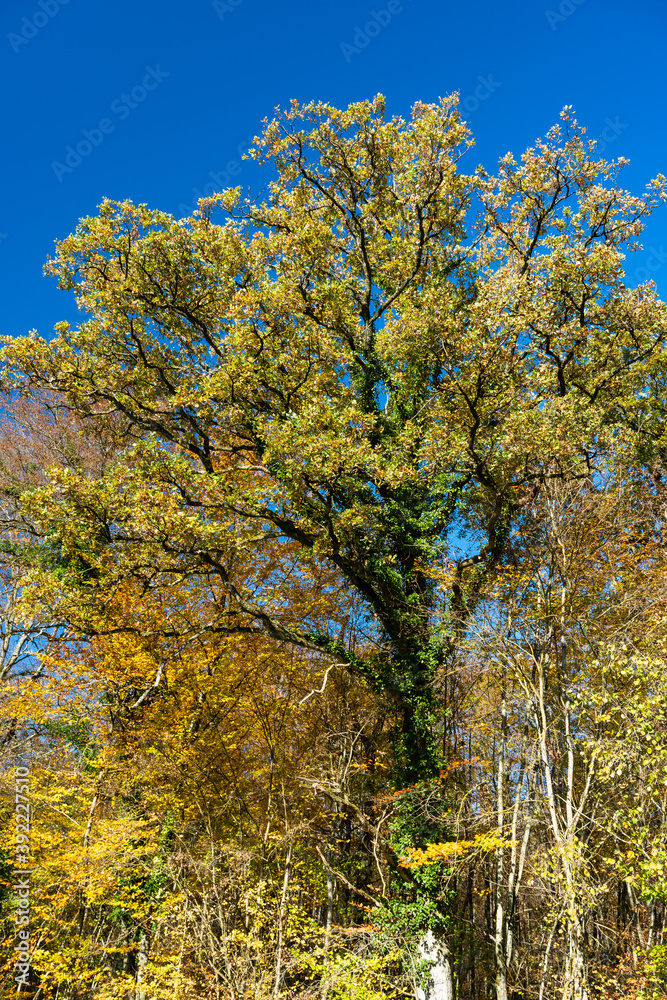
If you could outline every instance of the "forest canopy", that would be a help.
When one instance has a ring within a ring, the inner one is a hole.
[[[188,219],[110,199],[59,243],[46,269],[76,300],[83,321],[57,324],[54,337],[6,337],[2,351],[2,771],[2,912],[8,955],[16,945],[14,782],[30,762],[31,971],[20,991],[36,1000],[325,998],[329,1000],[662,997],[667,989],[667,786],[665,550],[667,311],[652,282],[629,288],[623,271],[649,215],[667,196],[661,175],[636,196],[619,186],[624,160],[606,161],[567,107],[556,125],[521,156],[466,173],[473,138],[453,96],[390,119],[380,97],[339,110],[318,102],[277,112],[249,151],[271,180],[257,199],[234,187],[204,199]],[[4,974],[9,992],[16,977],[11,959]]]

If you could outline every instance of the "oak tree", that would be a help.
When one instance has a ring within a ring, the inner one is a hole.
[[[433,105],[415,104],[410,119],[387,118],[381,97],[339,110],[323,103],[293,105],[267,124],[250,154],[272,174],[264,196],[253,200],[235,188],[203,200],[192,218],[178,219],[147,206],[107,201],[59,245],[48,269],[75,297],[86,319],[77,327],[59,323],[54,339],[16,338],[4,346],[5,387],[18,394],[56,393],[80,420],[108,429],[117,443],[112,460],[97,474],[73,467],[53,468],[48,482],[21,493],[22,511],[56,561],[27,552],[34,592],[82,636],[100,636],[120,627],[110,610],[114,595],[129,582],[137,598],[121,629],[147,640],[198,636],[268,638],[344,666],[393,703],[397,727],[396,784],[430,782],[443,764],[443,710],[437,687],[490,583],[512,556],[512,536],[549,481],[592,480],[609,463],[647,459],[662,442],[665,309],[651,285],[626,288],[622,266],[651,210],[666,196],[661,176],[638,198],[618,185],[623,160],[606,162],[569,113],[517,161],[507,153],[494,175],[459,168],[472,140],[453,96]],[[157,625],[141,606],[175,587],[192,587],[199,605],[191,617],[176,608]]]

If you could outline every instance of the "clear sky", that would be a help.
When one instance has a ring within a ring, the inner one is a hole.
[[[572,105],[592,137],[605,137],[608,157],[629,157],[623,183],[637,194],[655,173],[667,173],[666,98],[667,3],[663,0],[474,0],[462,5],[443,0],[200,0],[0,0],[0,65],[5,152],[0,161],[3,195],[0,218],[1,333],[15,335],[34,328],[47,337],[58,319],[75,319],[70,297],[41,273],[55,239],[64,237],[105,197],[143,202],[181,216],[188,213],[205,187],[241,184],[256,192],[261,183],[256,168],[240,157],[265,116],[291,100],[323,99],[339,106],[383,92],[390,114],[407,114],[414,101],[430,102],[457,89],[478,143],[469,156],[470,171],[478,161],[490,169],[508,149],[517,154],[555,123],[562,105]],[[667,298],[667,206],[651,220],[642,251],[628,261],[628,272],[640,280],[652,275],[662,296]]]

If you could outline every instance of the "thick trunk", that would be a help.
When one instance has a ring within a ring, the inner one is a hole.
[[[443,939],[435,935],[433,931],[429,930],[419,943],[420,958],[428,960],[431,964],[430,976],[424,989],[417,989],[417,1000],[454,1000],[454,992],[452,971],[449,951]]]

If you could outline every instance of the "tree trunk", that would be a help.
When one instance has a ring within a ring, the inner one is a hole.
[[[275,979],[273,995],[275,1000],[279,995],[282,972],[282,955],[284,924],[287,896],[291,873],[291,861],[292,857],[293,841],[290,840],[287,852],[282,891],[278,915],[277,928],[276,962],[275,971]]]
[[[494,949],[496,972],[496,1000],[507,1000],[507,970],[511,957],[506,950],[506,917],[503,903],[504,861],[504,849],[501,845],[496,852],[496,875]],[[507,733],[506,679],[504,675],[502,688],[500,745],[498,751],[497,780],[497,821],[499,832],[503,835],[505,820],[505,760]]]
[[[147,933],[141,929],[136,958],[136,1000],[145,1000],[145,992],[143,987],[143,983],[148,957],[149,942]]]
[[[431,964],[430,977],[424,989],[417,989],[417,1000],[454,1000],[454,992],[452,971],[449,950],[443,938],[437,938],[433,931],[429,930],[419,943],[419,951],[422,959],[427,959]]]
[[[568,922],[568,951],[566,961],[565,983],[563,991],[563,1000],[588,1000],[586,968],[583,949],[583,930],[579,914],[574,914]]]

